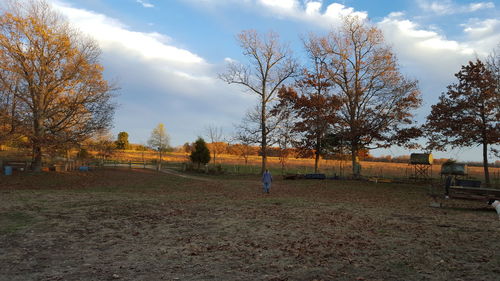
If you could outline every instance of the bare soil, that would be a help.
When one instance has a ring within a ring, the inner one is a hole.
[[[146,170],[106,169],[97,171],[28,175],[0,176],[0,280],[287,280],[497,280],[500,275],[500,222],[496,213],[484,203],[447,201],[444,208],[431,208],[426,186],[347,181],[274,181],[270,194],[262,194],[259,178],[213,177],[206,181]]]

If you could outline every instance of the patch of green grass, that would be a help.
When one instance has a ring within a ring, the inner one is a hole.
[[[34,217],[31,216],[26,213],[22,212],[10,212],[6,213],[0,214],[0,235],[12,233],[27,227],[35,221]]]

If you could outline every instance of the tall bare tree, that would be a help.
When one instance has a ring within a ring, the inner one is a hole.
[[[489,71],[490,71],[495,81],[496,90],[499,98],[500,98],[500,43],[488,56],[486,60],[486,66]]]
[[[14,95],[16,103],[15,111],[21,123],[21,133],[28,138],[33,149],[33,167],[36,172],[42,168],[42,150],[74,142],[80,142],[90,137],[93,133],[111,127],[115,107],[111,100],[112,96],[111,92],[112,88],[102,76],[103,67],[99,63],[100,50],[96,42],[84,36],[70,26],[64,18],[53,10],[49,4],[42,0],[32,0],[30,1],[13,1],[0,16],[0,79],[3,89],[16,89],[9,92]]]
[[[495,82],[495,92],[496,92],[495,96],[497,100],[498,104],[500,104],[500,42],[494,50],[490,53],[486,60],[486,66],[487,68],[491,73]],[[492,151],[495,155],[496,156],[500,158],[500,150],[497,144],[497,147],[491,147]]]
[[[358,150],[365,148],[375,148],[389,146],[398,139],[398,133],[404,128],[414,123],[411,111],[419,107],[421,103],[420,93],[416,81],[405,78],[401,73],[398,67],[397,60],[390,47],[386,45],[381,31],[367,22],[356,17],[346,17],[341,27],[332,31],[325,37],[316,39],[322,52],[327,55],[326,68],[328,77],[336,88],[335,93],[340,98],[341,106],[339,113],[340,125],[345,128],[345,136],[351,147],[351,157],[353,165],[353,173],[355,177],[359,176],[359,172],[357,160]]]
[[[219,75],[220,79],[230,84],[238,84],[243,86],[245,90],[259,97],[259,132],[262,160],[262,172],[267,168],[267,149],[269,142],[269,137],[273,128],[269,126],[270,106],[279,88],[285,81],[296,73],[297,68],[297,64],[292,57],[291,51],[287,45],[280,43],[279,37],[276,33],[270,32],[263,36],[259,34],[254,30],[247,30],[240,33],[237,38],[244,55],[249,58],[249,64],[245,65],[237,63],[230,63],[225,73]]]

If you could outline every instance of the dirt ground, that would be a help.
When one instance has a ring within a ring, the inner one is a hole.
[[[197,180],[146,170],[106,169],[95,171],[37,175],[0,176],[0,280],[12,281],[21,280],[498,280],[500,273],[500,222],[494,210],[481,203],[447,201],[444,208],[431,208],[426,186],[346,181],[274,181],[270,194],[262,194],[258,178],[236,178],[229,176],[207,180]]]

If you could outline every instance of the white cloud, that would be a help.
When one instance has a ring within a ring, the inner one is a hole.
[[[153,8],[154,6],[154,5],[150,3],[143,0],[137,0],[135,1],[143,6],[143,7],[148,8]]]
[[[474,12],[485,9],[490,9],[495,8],[495,4],[492,2],[479,2],[471,3],[467,5],[461,5],[456,3],[451,0],[432,1],[426,0],[418,0],[417,2],[420,8],[426,12],[430,12],[439,15],[447,15],[465,13],[469,13]]]
[[[367,12],[361,11],[356,11],[352,8],[338,3],[333,3],[325,6],[322,0],[182,0],[197,6],[202,6],[210,8],[232,5],[240,5],[250,9],[256,10],[260,13],[266,13],[276,17],[308,22],[317,25],[329,28],[340,23],[342,17],[350,15],[359,17],[361,19],[366,19],[368,16]]]
[[[460,65],[475,55],[475,50],[467,43],[450,40],[436,31],[432,31],[421,28],[418,24],[409,20],[387,17],[377,24],[383,31],[387,41],[392,45],[401,62],[402,66],[410,66],[404,68],[419,75],[418,79],[423,81],[428,80],[443,81],[438,85],[443,86],[442,83],[447,83],[454,72],[459,69]],[[440,88],[437,93],[444,88]]]
[[[392,12],[386,17],[391,18],[401,18],[405,16],[405,13],[403,12]]]
[[[298,4],[296,0],[259,0],[259,2],[263,5],[274,8],[282,10],[287,10],[289,11],[297,9]]]
[[[480,20],[474,19],[467,24],[463,24],[464,32],[472,39],[477,39],[477,38],[493,36],[500,37],[500,19],[490,19]]]
[[[264,7],[272,13],[283,17],[284,16],[297,20],[304,21],[328,28],[341,22],[342,17],[351,16],[356,16],[362,19],[366,19],[369,15],[365,12],[356,11],[352,8],[338,3],[333,3],[325,7],[323,5],[323,1],[306,1],[301,5],[298,0],[258,0],[258,4]]]
[[[484,9],[491,9],[495,8],[495,4],[492,2],[482,2],[478,3],[473,3],[469,4],[468,10],[472,12]]]
[[[117,80],[120,90],[119,107],[115,117],[115,128],[119,131],[130,131],[131,141],[140,142],[146,141],[152,129],[158,122],[164,122],[172,137],[172,145],[179,145],[186,141],[191,141],[199,134],[203,132],[203,128],[209,120],[223,124],[227,130],[242,117],[249,102],[249,96],[234,94],[236,90],[216,78],[217,66],[210,64],[202,57],[186,49],[175,46],[172,37],[156,32],[150,33],[135,31],[118,20],[91,11],[75,8],[58,0],[53,0],[54,7],[67,17],[73,25],[96,40],[103,51],[101,58],[107,80]]]
[[[463,24],[464,31],[467,40],[472,47],[477,51],[479,55],[484,56],[492,51],[492,49],[500,43],[500,19],[485,19],[481,20],[477,19],[471,19],[467,24]]]
[[[238,61],[229,57],[225,57],[227,58],[224,58],[224,62],[228,64],[231,63],[237,63]]]
[[[115,19],[110,18],[100,14],[80,9],[73,8],[69,6],[55,4],[57,9],[70,19],[71,22],[83,32],[87,33],[97,40],[103,49],[118,48],[126,49],[130,54],[151,60],[160,60],[181,65],[190,65],[194,64],[205,65],[206,63],[203,58],[186,50],[167,44],[171,39],[167,36],[157,33],[146,33],[129,30],[127,26]]]

